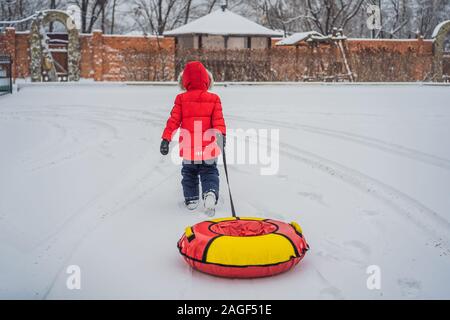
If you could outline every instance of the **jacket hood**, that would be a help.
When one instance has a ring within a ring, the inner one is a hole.
[[[192,90],[205,90],[205,91],[209,89],[212,82],[212,77],[202,63],[198,61],[194,61],[186,64],[185,68],[181,76],[181,80],[182,88],[185,88],[187,91]]]

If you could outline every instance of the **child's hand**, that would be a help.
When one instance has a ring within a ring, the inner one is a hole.
[[[165,156],[166,155],[169,153],[169,141],[165,140],[162,140],[160,147],[160,153]]]

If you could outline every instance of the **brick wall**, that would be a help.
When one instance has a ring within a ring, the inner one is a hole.
[[[0,52],[11,56],[13,63],[12,69],[14,78],[24,78],[29,76],[29,66],[30,62],[29,47],[28,41],[29,37],[28,33],[16,33],[15,28],[7,28],[4,34],[0,34]]]
[[[81,54],[80,69],[81,77],[98,81],[165,81],[174,79],[174,42],[173,38],[110,36],[104,35],[99,31],[92,34],[80,34],[80,46]],[[14,78],[26,78],[30,76],[30,56],[29,33],[16,33],[13,28],[8,28],[4,34],[0,34],[0,52],[11,55],[13,59],[13,72]]]
[[[7,44],[6,38],[6,34],[0,32],[0,53],[5,53],[6,51],[6,42]]]
[[[174,79],[174,40],[170,38],[152,37],[135,37],[103,35],[101,32],[96,31],[91,35],[81,35],[81,59],[80,66],[82,78],[91,78],[97,81],[166,81]]]
[[[103,36],[103,66],[104,80],[152,81],[165,81],[174,79],[174,54],[175,44],[173,38],[151,37],[152,38],[142,37]]]
[[[29,33],[19,33],[15,35],[15,57],[13,61],[15,61],[13,68],[15,72],[15,77],[20,78],[30,77],[30,66],[31,58],[30,54],[29,37]]]
[[[377,81],[425,81],[430,79],[432,75],[433,49],[433,42],[429,40],[383,40],[361,39],[348,39],[344,46],[347,58],[347,62],[354,75],[356,81],[370,82]],[[317,73],[317,69],[324,70],[325,75],[329,75],[346,72],[345,63],[338,48],[327,44],[321,44],[313,51],[307,45],[280,47],[274,47],[271,58],[271,63],[275,80],[282,81],[298,81],[310,75],[311,71]]]
[[[93,65],[94,67],[93,56],[93,37],[89,35],[82,35],[80,38],[81,55],[80,66],[80,74],[81,78],[94,78],[94,70]]]
[[[433,41],[420,39],[416,40],[360,40],[348,40],[349,61],[352,66],[357,78],[363,81],[425,81],[431,79],[433,66]]]
[[[175,54],[175,43],[174,38],[104,35],[100,32],[80,35],[81,57],[80,65],[81,77],[98,81],[160,81],[175,80],[177,70],[190,58],[182,53]],[[205,62],[215,75],[216,79],[234,81],[242,80],[251,81],[301,81],[319,66],[329,74],[345,72],[345,66],[341,58],[337,47],[322,44],[313,52],[305,45],[297,47],[274,47],[270,49],[240,50],[224,52],[203,50],[201,54],[196,53],[195,57]],[[345,42],[349,65],[357,81],[426,81],[431,79],[433,57],[433,42],[429,40],[390,40],[350,39]],[[0,51],[12,55],[14,61],[13,72],[15,78],[30,77],[29,33],[16,33],[13,28],[8,28],[5,33],[0,34]]]

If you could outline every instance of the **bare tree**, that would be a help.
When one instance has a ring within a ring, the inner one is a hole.
[[[192,11],[192,1],[166,0],[133,0],[133,7],[134,17],[137,25],[142,29],[144,33],[151,34],[162,35],[164,31],[172,28],[177,25],[188,22]]]
[[[330,34],[334,28],[346,28],[349,24],[361,10],[362,6],[366,0],[303,0],[250,0],[248,3],[254,11],[259,12],[261,16],[260,22],[273,29],[281,29],[287,34],[294,32],[309,30],[315,30],[324,34]]]
[[[53,1],[45,0],[2,0],[0,3],[0,21],[24,21],[20,23],[16,23],[12,24],[17,30],[29,30],[31,23],[31,19],[26,19],[38,11],[51,8],[53,5]],[[59,8],[61,1],[55,1],[54,6],[55,8]]]
[[[217,0],[208,0],[207,3],[207,13],[211,13],[213,9],[217,3]]]
[[[428,0],[418,0],[417,3],[413,19],[414,23],[415,24],[411,27],[416,29],[412,30],[426,37],[430,37],[436,25],[445,20],[450,20],[450,1]]]
[[[307,0],[308,14],[307,19],[309,19],[322,34],[330,34],[334,28],[340,28],[345,29],[350,21],[356,16],[365,0],[342,0],[338,1],[328,0],[322,0],[318,1]]]
[[[418,33],[429,38],[435,26],[442,21],[450,19],[450,1],[434,0],[228,0],[228,8],[233,11],[275,30],[283,30],[287,35],[295,32],[315,30],[325,34],[331,33],[334,28],[343,28],[346,34],[352,36],[382,38],[404,38],[411,37]],[[148,34],[161,34],[165,31],[184,24],[220,8],[223,0],[59,0],[0,0],[0,21],[14,21],[23,19],[38,11],[53,8],[65,10],[69,4],[76,4],[81,10],[81,32],[90,33],[93,28],[101,28],[104,32],[121,33],[138,28]],[[368,30],[366,22],[368,17],[367,5],[377,5],[381,10],[381,30]],[[15,25],[17,30],[29,30],[32,21],[28,20]]]
[[[184,24],[187,24],[189,21],[190,13],[192,4],[192,0],[187,0],[186,3],[187,1],[186,5],[185,14]]]
[[[69,4],[73,4],[77,5],[80,9],[81,13],[81,32],[86,33],[91,33],[95,24],[100,17],[101,19],[104,14],[105,8],[108,4],[108,0],[69,0]],[[104,19],[99,20],[104,22]]]

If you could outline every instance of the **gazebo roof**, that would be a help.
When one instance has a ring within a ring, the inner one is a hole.
[[[219,35],[226,36],[256,36],[277,37],[281,37],[283,34],[279,32],[269,29],[245,18],[227,9],[220,9],[180,27],[170,31],[164,32],[164,36],[175,36],[199,34]]]

